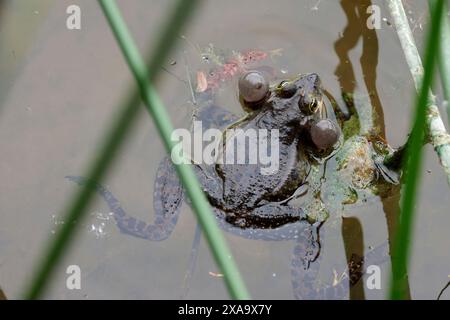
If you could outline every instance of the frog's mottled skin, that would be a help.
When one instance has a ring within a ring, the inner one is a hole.
[[[337,217],[345,205],[357,204],[375,195],[388,191],[396,185],[396,178],[382,165],[384,156],[393,152],[387,145],[375,139],[371,132],[362,130],[371,126],[363,115],[353,112],[350,121],[340,121],[343,134],[338,147],[331,155],[319,157],[304,143],[307,136],[306,124],[309,118],[298,112],[298,95],[286,100],[276,96],[276,90],[272,88],[271,97],[260,110],[240,120],[233,114],[219,107],[215,106],[208,92],[202,94],[203,103],[196,116],[203,121],[204,130],[211,128],[225,129],[230,126],[260,128],[285,127],[282,138],[286,144],[280,149],[282,158],[279,173],[272,177],[261,176],[257,167],[242,166],[218,167],[197,166],[196,171],[215,212],[218,224],[223,230],[248,239],[277,241],[284,240],[294,240],[295,244],[291,265],[294,296],[300,299],[341,299],[347,295],[349,288],[348,277],[353,277],[352,283],[358,280],[364,270],[352,275],[347,266],[336,267],[337,274],[348,275],[319,285],[317,277],[320,259],[319,227],[333,212]],[[97,190],[109,206],[120,230],[127,234],[154,241],[164,240],[170,235],[176,224],[184,197],[184,192],[169,158],[165,158],[160,164],[155,181],[154,205],[155,219],[152,225],[126,214],[115,197],[103,186],[97,184]],[[365,260],[379,265],[388,259],[387,242],[367,253]],[[319,87],[315,81],[301,76],[297,81],[312,94],[317,95]],[[81,177],[67,177],[81,185],[87,181]],[[296,121],[293,126],[289,120]]]

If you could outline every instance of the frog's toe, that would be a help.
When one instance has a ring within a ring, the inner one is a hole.
[[[293,251],[291,263],[291,272],[293,292],[296,299],[317,299],[321,293],[316,288],[316,279],[320,264],[320,246],[318,234],[320,225],[320,223],[316,223],[314,224],[305,226],[299,233],[296,239],[296,244]]]
[[[320,251],[319,230],[321,223],[318,222],[313,224],[308,227],[303,229],[299,236],[297,240],[297,245],[294,250],[294,255],[300,257],[302,263],[305,270],[309,268],[310,264],[318,258]]]
[[[79,176],[65,176],[64,178],[68,180],[76,183],[80,185],[82,185],[86,184],[87,180],[86,178]]]

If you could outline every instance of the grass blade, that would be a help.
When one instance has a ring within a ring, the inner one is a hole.
[[[249,299],[249,295],[223,236],[222,232],[217,225],[214,215],[204,194],[193,170],[190,165],[184,164],[178,153],[174,153],[172,157],[175,163],[181,163],[176,166],[177,172],[184,186],[191,201],[192,206],[203,229],[207,240],[214,257],[222,272],[228,289],[232,298],[237,299]],[[126,59],[131,70],[140,89],[141,95],[144,102],[154,121],[163,140],[167,151],[170,154],[175,144],[170,138],[173,131],[169,116],[166,111],[158,95],[148,81],[149,78],[145,64],[139,53],[114,1],[106,0],[99,1]]]
[[[418,97],[416,101],[416,106],[412,132],[409,141],[409,150],[404,164],[405,182],[402,192],[400,221],[395,239],[392,263],[392,276],[390,284],[390,299],[400,299],[404,298],[405,285],[407,277],[407,268],[411,239],[411,232],[414,219],[414,215],[416,200],[416,195],[421,171],[422,153],[422,147],[426,125],[426,116],[428,100],[428,94],[432,84],[433,75],[436,58],[436,54],[438,47],[440,22],[442,17],[441,13],[443,9],[443,0],[437,0],[434,8],[431,13],[431,27],[427,35],[424,67],[425,69]]]
[[[119,115],[113,122],[99,150],[85,176],[90,178],[86,187],[80,189],[69,202],[62,219],[66,222],[59,231],[50,240],[31,280],[30,285],[25,291],[24,299],[39,299],[44,293],[50,278],[74,236],[77,229],[76,224],[82,220],[94,193],[93,181],[101,182],[105,176],[123,142],[141,110],[138,99],[131,98],[124,108],[120,111]],[[160,67],[165,58],[174,45],[178,34],[186,23],[197,1],[189,1],[179,0],[160,35],[154,55],[150,58],[149,67],[149,75],[154,81],[160,71]]]
[[[439,64],[439,69],[441,81],[443,89],[444,97],[446,101],[446,110],[449,126],[450,124],[450,57],[450,24],[449,19],[447,14],[448,8],[445,2],[444,4],[444,8],[441,14],[442,16],[440,33],[439,52],[438,60]],[[429,0],[430,11],[435,4],[435,0]]]

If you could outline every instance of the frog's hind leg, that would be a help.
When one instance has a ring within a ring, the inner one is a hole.
[[[368,252],[362,259],[362,271],[357,273],[352,273],[348,264],[339,265],[333,268],[333,278],[332,282],[327,284],[321,283],[317,277],[322,257],[322,254],[315,260],[309,263],[303,258],[308,247],[307,245],[309,234],[303,232],[297,240],[297,243],[294,249],[291,266],[292,282],[295,299],[322,300],[338,300],[346,298],[348,296],[350,288],[356,284],[364,275],[368,266],[373,265],[381,266],[384,263],[389,260],[389,256],[388,251],[389,249],[387,241]]]
[[[175,226],[179,215],[184,193],[182,187],[177,178],[176,173],[169,159],[165,158],[160,164],[155,182],[154,205],[156,219],[153,224],[149,224],[139,219],[127,214],[113,194],[105,187],[97,183],[94,184],[96,190],[105,201],[112,212],[117,225],[121,232],[127,234],[152,241],[161,241],[169,237]],[[65,177],[83,187],[88,181],[85,177],[70,176]]]
[[[191,252],[189,258],[188,267],[186,271],[183,283],[183,287],[182,292],[180,296],[180,299],[185,299],[189,291],[190,287],[190,282],[194,273],[195,268],[198,256],[201,238],[202,232],[201,224],[197,223],[194,238],[191,249]]]
[[[217,223],[222,230],[228,233],[247,239],[252,240],[275,241],[286,241],[296,239],[303,228],[310,226],[310,223],[305,220],[298,221],[293,223],[288,223],[279,227],[275,228],[243,228],[232,224],[226,221],[227,213],[219,208],[213,207]]]
[[[344,299],[348,294],[350,287],[348,271],[347,266],[340,268],[333,268],[333,279],[331,283],[322,282],[318,277],[321,262],[323,255],[319,255],[315,261],[309,261],[303,257],[307,254],[308,246],[309,234],[302,234],[303,237],[299,237],[294,248],[292,257],[291,266],[292,286],[295,299],[304,300],[337,300]]]
[[[229,212],[226,216],[226,221],[239,227],[246,228],[269,229],[275,229],[282,226],[295,223],[307,219],[307,217],[303,209],[290,206],[280,202],[275,203],[268,203],[255,208],[249,213],[244,216],[235,215]]]
[[[324,294],[316,289],[316,280],[322,256],[320,253],[321,249],[320,245],[319,232],[320,224],[316,223],[308,226],[301,231],[296,239],[296,243],[293,251],[291,263],[291,272],[293,292],[296,299],[307,300],[320,299],[320,295]]]

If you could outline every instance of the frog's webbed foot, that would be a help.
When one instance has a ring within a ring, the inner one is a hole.
[[[298,236],[293,252],[291,264],[291,272],[294,297],[301,300],[329,300],[342,299],[349,290],[349,284],[345,267],[344,273],[339,270],[333,269],[333,279],[332,284],[328,285],[321,284],[318,278],[318,274],[322,257],[319,253],[321,248],[318,234],[320,225],[311,225],[310,229],[306,229]]]
[[[104,199],[112,213],[117,225],[121,232],[152,241],[160,241],[168,238],[174,228],[179,216],[181,205],[183,201],[183,189],[177,178],[175,170],[169,158],[165,158],[160,164],[155,183],[154,203],[155,215],[155,220],[154,224],[149,224],[139,219],[129,215],[124,211],[119,202],[110,191],[98,183],[94,183],[94,187],[99,194]],[[67,176],[67,179],[76,183],[81,186],[86,185],[88,181],[85,177]]]
[[[341,127],[345,121],[349,120],[351,116],[355,113],[355,109],[354,108],[353,103],[349,104],[347,102],[347,96],[343,95],[343,99],[345,103],[345,107],[339,104],[336,100],[331,94],[331,93],[326,90],[324,90],[324,94],[330,102],[332,110],[333,111],[338,122]]]
[[[293,291],[295,299],[315,299],[317,295],[315,284],[316,279],[319,268],[321,258],[320,254],[320,247],[319,232],[320,224],[316,223],[308,226],[301,231],[297,237],[295,246],[293,251],[291,263],[291,271]]]
[[[396,185],[400,183],[400,173],[386,165],[382,162],[375,162],[375,165],[379,173],[385,182],[386,182],[392,185]]]
[[[300,262],[299,266],[306,270],[310,268],[310,264],[318,259],[320,251],[321,246],[320,245],[319,230],[322,223],[317,221],[316,223],[310,224],[301,231],[296,239],[296,244],[293,255]]]
[[[321,283],[317,276],[319,269],[322,255],[313,261],[304,258],[310,239],[309,231],[305,230],[300,236],[297,241],[292,258],[291,270],[294,295],[296,299],[321,300],[334,300],[343,299],[347,297],[351,287],[355,285],[364,275],[368,266],[373,265],[381,265],[389,260],[388,245],[387,241],[368,252],[365,256],[358,259],[352,258],[348,264],[342,264],[337,266],[332,269],[333,277],[329,283]]]
[[[406,155],[407,144],[404,145],[396,149],[391,153],[386,156],[383,161],[383,165],[392,170],[397,171],[401,170],[404,161],[405,153]]]
[[[401,169],[405,149],[402,147],[394,150],[383,141],[377,140],[372,141],[373,153],[372,157],[375,165],[379,174],[383,179],[387,183],[396,185],[400,183]]]

